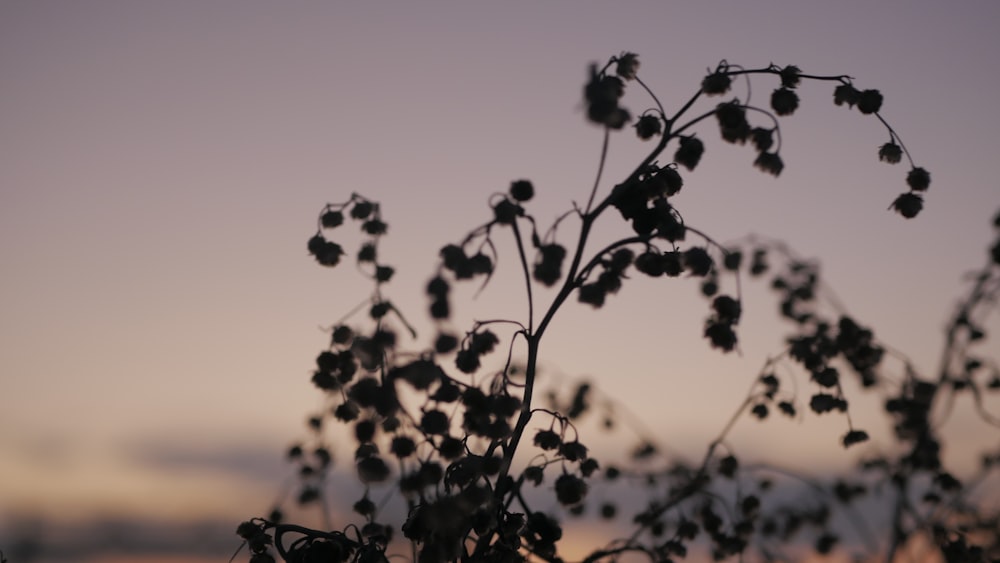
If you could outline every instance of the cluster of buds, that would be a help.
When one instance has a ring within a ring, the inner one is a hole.
[[[566,256],[567,251],[564,247],[556,243],[545,244],[539,245],[538,250],[537,258],[534,264],[533,273],[534,279],[547,286],[553,286],[562,276],[562,265]]]
[[[250,563],[274,563],[276,559],[269,553],[269,549],[273,542],[273,538],[266,530],[267,525],[262,521],[256,519],[243,522],[237,527],[237,535],[241,537],[249,548],[251,553]]]
[[[376,239],[386,233],[389,226],[381,220],[379,205],[353,194],[350,200],[342,204],[327,204],[319,215],[317,232],[309,240],[307,246],[308,251],[321,265],[333,267],[339,264],[345,253],[341,245],[326,238],[323,231],[329,231],[341,226],[345,220],[344,211],[347,210],[351,218],[361,222],[361,231],[372,239],[361,246],[357,257],[358,263],[371,263],[375,269],[370,276],[380,283],[389,281],[394,272],[393,268],[378,264]]]
[[[481,357],[493,351],[499,340],[493,332],[488,330],[483,330],[473,333],[467,337],[456,355],[456,367],[464,373],[470,374],[479,369],[481,362]]]
[[[597,308],[602,306],[607,295],[617,293],[622,285],[622,280],[625,276],[625,271],[632,263],[635,257],[634,252],[627,248],[620,248],[612,253],[609,257],[600,261],[603,270],[594,281],[582,284],[579,289],[578,297],[580,302],[585,303]]]
[[[592,65],[590,79],[584,89],[584,96],[587,107],[587,116],[590,121],[614,129],[622,129],[631,119],[631,115],[628,110],[618,105],[625,91],[624,80],[635,80],[639,64],[638,56],[633,53],[625,53],[611,60],[616,63],[616,76],[610,75],[598,70],[596,65]]]
[[[736,348],[737,338],[734,328],[741,316],[741,306],[739,301],[727,295],[720,295],[714,299],[712,305],[713,313],[706,322],[704,333],[713,346],[728,352]]]

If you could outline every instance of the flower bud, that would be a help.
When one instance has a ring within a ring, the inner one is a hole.
[[[901,147],[894,142],[890,142],[882,145],[879,150],[879,160],[892,164],[897,163],[901,161],[902,153]]]
[[[636,78],[637,73],[640,63],[636,54],[628,52],[617,59],[616,74],[626,80],[632,80]]]
[[[930,176],[928,171],[921,167],[914,167],[908,174],[906,182],[912,191],[925,191],[928,189],[930,181]]]
[[[334,228],[341,225],[345,219],[342,212],[333,210],[329,210],[321,216],[321,223],[324,228]]]
[[[880,109],[883,102],[883,97],[878,90],[869,89],[861,92],[858,97],[857,104],[859,111],[864,114],[870,114],[877,113]]]
[[[704,145],[700,140],[694,137],[682,137],[679,142],[679,147],[675,153],[674,158],[675,161],[689,170],[693,170],[697,165],[704,152]]]
[[[771,108],[780,116],[792,115],[799,105],[799,100],[798,96],[793,90],[784,87],[774,90],[771,97]]]
[[[662,129],[662,122],[656,115],[647,114],[640,117],[634,126],[636,129],[638,137],[643,140],[647,140],[661,133]]]
[[[513,181],[509,190],[512,198],[517,201],[522,202],[529,201],[534,196],[534,188],[532,182],[526,180]]]
[[[891,208],[907,219],[915,217],[922,210],[923,204],[923,198],[919,195],[911,192],[909,193],[904,193],[897,197],[892,204]]]
[[[722,70],[717,70],[703,79],[701,85],[702,91],[707,95],[719,95],[723,94],[729,90],[732,82],[731,78]]]

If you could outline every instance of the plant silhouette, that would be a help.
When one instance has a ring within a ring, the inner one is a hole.
[[[322,530],[286,522],[281,508],[238,527],[253,562],[387,561],[393,545],[417,562],[559,560],[564,519],[585,511],[594,483],[629,483],[644,490],[645,505],[631,508],[606,502],[595,508],[600,517],[621,523],[629,532],[606,544],[595,545],[583,561],[678,560],[699,549],[717,558],[784,560],[838,551],[892,560],[918,545],[928,545],[946,561],[985,561],[999,558],[998,517],[977,500],[976,488],[1000,462],[1000,451],[984,452],[981,476],[961,483],[941,462],[941,430],[956,396],[970,394],[986,427],[1000,425],[986,407],[983,395],[1000,389],[1000,366],[982,352],[983,320],[1000,293],[1000,237],[947,327],[939,371],[924,374],[846,311],[821,280],[816,262],[800,258],[782,243],[754,238],[725,246],[686,221],[670,199],[684,188],[683,173],[699,167],[707,147],[696,131],[716,127],[724,142],[749,146],[754,167],[778,177],[783,168],[780,120],[799,109],[798,86],[805,81],[831,82],[834,104],[880,121],[889,136],[876,155],[889,165],[906,161],[905,189],[888,207],[908,220],[920,214],[931,175],[915,164],[898,134],[880,114],[883,98],[878,90],[857,88],[847,75],[809,75],[794,65],[746,68],[723,61],[707,72],[686,104],[669,113],[640,77],[638,56],[625,52],[591,68],[583,93],[587,120],[599,126],[604,136],[597,175],[586,199],[543,228],[529,209],[536,187],[527,179],[514,180],[506,192],[492,195],[484,222],[439,251],[436,272],[426,284],[427,310],[438,333],[426,349],[405,350],[396,334],[416,331],[384,290],[396,271],[380,259],[379,244],[388,229],[381,204],[357,194],[322,209],[307,251],[324,267],[353,259],[374,286],[370,297],[330,328],[330,344],[318,354],[311,382],[328,397],[329,408],[309,419],[310,438],[287,451],[301,475],[294,502],[316,506],[326,519]],[[750,390],[697,463],[674,459],[639,429],[640,443],[628,459],[598,460],[576,428],[587,417],[606,417],[609,432],[632,416],[610,402],[597,413],[600,390],[586,382],[543,396],[538,378],[542,339],[555,315],[572,299],[596,309],[615,297],[633,272],[654,278],[697,277],[707,306],[703,337],[723,354],[738,349],[742,279],[766,278],[779,297],[779,314],[792,328],[785,347],[755,374]],[[845,378],[852,378],[860,392],[880,392],[896,443],[881,456],[863,458],[853,473],[833,482],[809,481],[806,499],[790,499],[774,493],[777,468],[744,466],[725,440],[733,426],[745,418],[832,416],[843,418],[842,449],[869,440],[865,429],[853,426]],[[498,260],[497,237],[512,238],[524,286],[527,317],[477,321],[460,332],[451,324],[455,284],[488,285]],[[354,513],[353,521],[333,523],[325,486],[333,465],[327,423],[342,423],[352,430],[358,494],[337,513]],[[628,176],[604,190],[603,167],[612,135],[630,131],[653,145]],[[591,241],[596,221],[625,221],[633,233],[617,240]],[[352,254],[331,237],[351,221],[360,226],[363,241]],[[859,505],[867,499],[890,508],[883,527],[862,522]],[[634,116],[622,103],[627,87],[638,87],[654,106]],[[757,80],[773,88],[765,106],[750,103]],[[384,508],[383,494],[402,498],[407,509],[398,515]],[[836,512],[846,513],[858,541],[846,542]],[[534,498],[553,493],[559,511],[540,510]],[[554,289],[550,303],[537,302],[537,287]],[[735,279],[735,295],[720,292],[722,277]]]

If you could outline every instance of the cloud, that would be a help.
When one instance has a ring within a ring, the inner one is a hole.
[[[122,449],[127,459],[146,467],[170,471],[216,473],[222,473],[230,476],[273,486],[289,475],[289,465],[283,460],[281,448],[273,444],[249,445],[216,444],[210,445],[189,445],[166,440],[152,440],[128,444]]]

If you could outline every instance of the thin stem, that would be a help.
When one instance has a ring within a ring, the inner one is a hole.
[[[528,304],[528,326],[526,336],[530,335],[533,328],[534,310],[533,305],[532,282],[522,238],[518,225],[516,221],[512,224],[512,228],[515,238],[518,252],[525,280]]]
[[[417,332],[415,328],[406,320],[402,313],[395,305],[390,302],[386,302],[389,307],[396,315],[399,320],[404,326],[408,331],[413,338],[417,338]]]
[[[653,100],[658,108],[661,115],[665,117],[665,111],[660,101],[653,91],[637,76],[634,79],[647,93]]]
[[[694,94],[674,115],[674,116],[670,118],[670,124],[674,123],[682,115],[691,108],[696,101],[700,98],[703,93],[703,90],[699,89],[699,91]]]
[[[915,167],[914,162],[908,150],[898,134],[895,131],[880,114],[876,112],[874,115],[887,129],[894,140],[898,142],[911,166],[911,167]]]
[[[341,325],[363,308],[368,305],[374,300],[372,297],[368,297],[359,303],[340,318],[332,325],[335,327]]]
[[[528,354],[524,390],[520,414],[511,435],[509,443],[503,447],[503,460],[497,480],[502,480],[508,475],[512,461],[522,435],[531,417],[533,412],[530,406],[535,385],[536,369],[538,349],[538,335],[527,336]]]
[[[648,515],[647,522],[651,522],[684,500],[697,493],[702,487],[703,479],[707,474],[708,465],[715,451],[724,441],[726,437],[740,417],[758,396],[753,392],[759,383],[759,378],[755,378],[752,382],[747,396],[730,418],[717,436],[709,445],[699,469],[688,485],[673,493],[673,497]],[[630,537],[629,541],[634,542],[649,524],[640,524]]]
[[[711,116],[716,114],[716,108],[700,115],[697,117],[686,123],[678,129],[674,131],[673,135],[678,136],[686,130],[692,127],[698,123]]]
[[[596,195],[600,182],[606,161],[609,144],[610,134],[610,129],[605,126],[604,135],[599,163],[598,169],[590,195],[584,213],[589,213]]]
[[[745,74],[780,74],[780,68],[772,67],[757,69],[745,69],[726,72],[727,75],[733,76]],[[849,77],[845,75],[819,75],[803,74],[801,73],[797,75],[802,79],[825,81],[837,81],[842,82]]]
[[[538,335],[526,335],[528,347],[528,356],[525,377],[524,394],[522,398],[521,410],[509,441],[506,445],[502,445],[503,457],[500,470],[494,482],[500,483],[508,478],[509,472],[521,438],[533,412],[530,407],[535,384],[538,347]],[[482,555],[496,531],[492,530],[487,534],[480,537],[472,555]],[[494,497],[498,506],[502,504],[503,499],[500,493],[501,489],[497,487],[494,491]]]
[[[593,258],[579,271],[577,278],[582,281],[590,271],[600,263],[603,256],[615,249],[621,247],[636,243],[648,243],[650,236],[636,236],[619,240],[608,245],[598,252],[594,254]]]
[[[850,512],[851,517],[848,520],[858,533],[870,551],[876,552],[878,543],[876,539],[872,534],[871,527],[862,514],[855,507],[850,504],[844,504],[844,510]],[[768,471],[776,473],[798,480],[811,488],[816,492],[823,496],[830,497],[830,492],[825,488],[819,484],[808,478],[798,474],[793,471],[768,464],[753,464],[742,467],[748,471]]]

